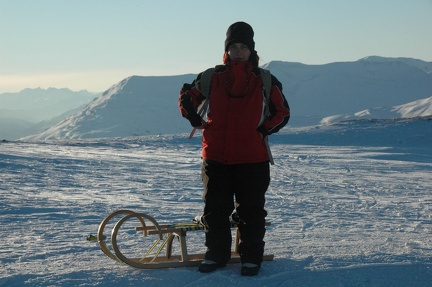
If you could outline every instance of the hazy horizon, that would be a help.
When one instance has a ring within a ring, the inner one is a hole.
[[[22,0],[10,1],[0,0],[0,35],[2,42],[0,49],[0,93],[20,91],[25,88],[50,87],[99,92],[108,89],[112,84],[132,75],[150,76],[198,73],[208,67],[221,63],[226,30],[229,25],[240,20],[250,23],[254,27],[256,47],[261,59],[261,64],[276,60],[312,64],[322,64],[334,62],[355,61],[364,57],[374,55],[386,57],[407,57],[432,62],[432,35],[429,30],[432,25],[432,2],[427,0],[408,1],[374,1],[370,0],[351,2],[337,0],[327,1],[273,1],[251,5],[251,1],[229,1],[207,2],[188,0],[182,2],[129,0],[125,1],[55,1],[51,0],[29,1]]]

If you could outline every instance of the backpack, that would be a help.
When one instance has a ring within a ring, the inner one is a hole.
[[[201,93],[206,99],[201,105],[200,109],[198,111],[198,115],[203,118],[208,109],[209,99],[211,87],[211,79],[215,69],[216,68],[212,67],[204,71],[201,76],[199,83],[200,83],[200,89]],[[267,69],[259,68],[263,84],[263,88],[265,99],[265,107],[264,114],[266,118],[269,114],[269,106],[270,94],[272,85],[271,74]],[[272,165],[274,164],[273,158],[269,147],[268,140],[268,136],[264,138],[264,142],[269,156],[269,160]],[[194,128],[190,134],[188,139],[192,138],[197,128]]]

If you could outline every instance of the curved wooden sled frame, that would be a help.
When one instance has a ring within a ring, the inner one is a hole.
[[[167,225],[159,225],[153,217],[143,213],[136,213],[130,210],[119,210],[107,216],[101,223],[98,230],[98,242],[101,249],[109,258],[119,262],[125,263],[136,268],[145,269],[152,269],[197,266],[204,260],[205,254],[188,254],[186,240],[186,235],[188,231],[204,230],[204,226],[200,224],[192,222]],[[119,230],[125,222],[133,218],[137,219],[142,225],[134,228],[136,232],[143,231],[143,236],[158,235],[153,243],[141,258],[129,258],[122,252],[119,246],[118,241]],[[240,258],[238,251],[238,246],[240,239],[240,235],[237,227],[234,223],[232,227],[236,229],[234,248],[231,255],[230,263],[240,263]],[[111,233],[111,242],[112,251],[108,246],[106,240],[107,236],[104,235],[104,230],[107,224],[114,218],[120,215],[124,215],[114,226]],[[173,243],[174,238],[178,238],[180,245],[180,255],[172,255]],[[263,260],[268,261],[273,260],[274,255],[264,255]],[[268,221],[265,226],[271,225]],[[164,255],[160,254],[165,249]],[[145,224],[148,220],[150,224]]]

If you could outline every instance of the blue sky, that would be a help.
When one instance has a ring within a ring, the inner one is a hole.
[[[255,30],[256,49],[261,59],[261,64],[275,60],[316,64],[345,61],[355,61],[366,56],[409,57],[432,62],[432,0],[253,0],[246,1],[154,0],[0,0],[0,92],[16,92],[26,88],[66,87],[76,90],[103,91],[124,78],[133,75],[174,75],[199,72],[208,67],[221,63],[226,30],[229,25],[240,20],[248,22]]]

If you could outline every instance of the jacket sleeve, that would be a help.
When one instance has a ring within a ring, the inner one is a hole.
[[[199,81],[201,77],[200,73],[195,80],[191,84],[187,83],[183,84],[182,88],[180,89],[180,93],[178,101],[178,105],[181,115],[187,119],[191,119],[192,117],[196,117],[197,113],[197,109],[202,102],[206,99],[201,93],[198,87]]]
[[[285,97],[282,91],[282,85],[277,78],[272,75],[272,87],[270,95],[269,106],[269,115],[264,122],[264,127],[268,130],[268,134],[276,133],[288,123],[290,116],[290,108],[288,102]]]

